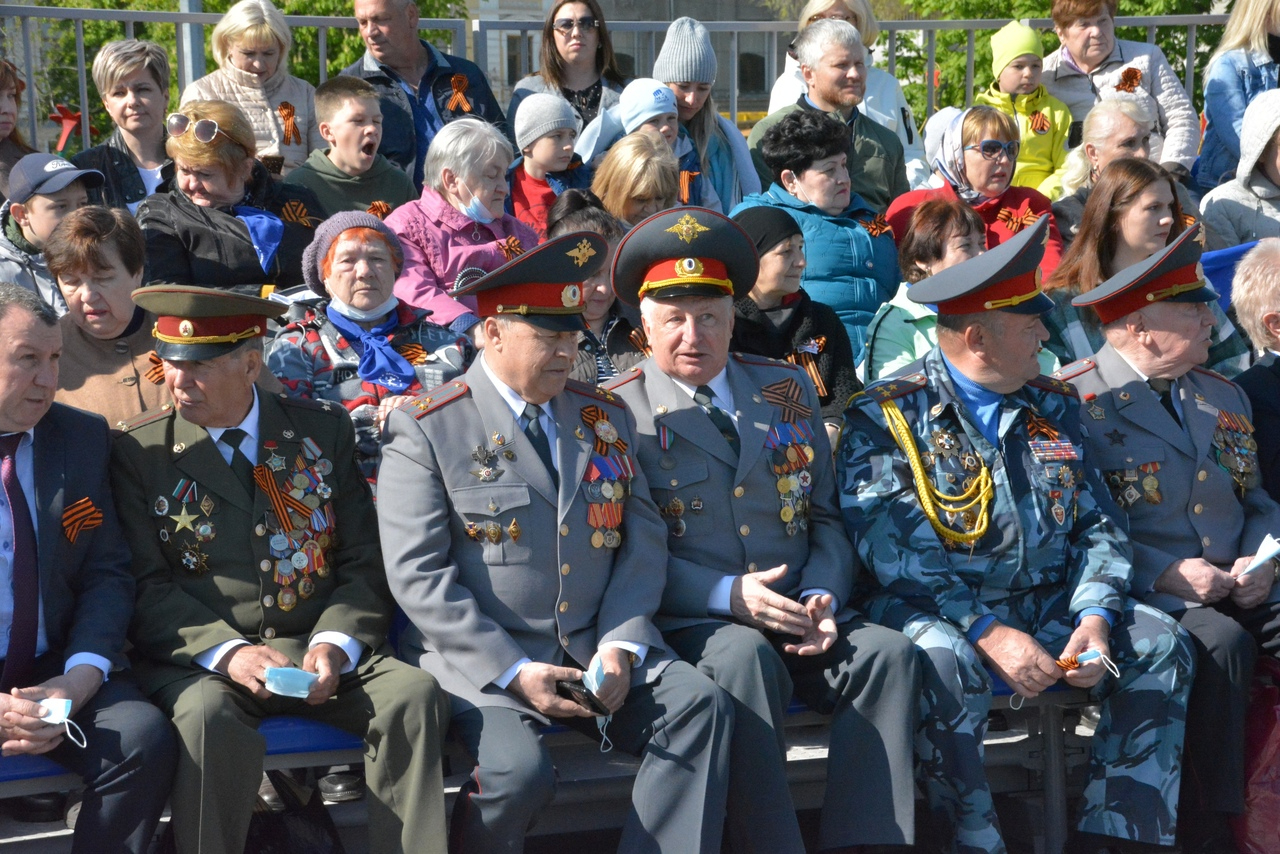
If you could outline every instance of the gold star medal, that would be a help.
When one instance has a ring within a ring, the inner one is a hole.
[[[188,512],[186,503],[183,503],[181,513],[175,516],[168,517],[177,524],[175,532],[185,530],[193,530],[193,524],[198,517],[194,514]]]

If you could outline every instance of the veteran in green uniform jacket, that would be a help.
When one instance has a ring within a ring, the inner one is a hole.
[[[355,464],[353,427],[342,408],[266,395],[253,386],[262,365],[261,334],[280,308],[272,302],[202,288],[159,286],[134,291],[135,302],[157,315],[155,334],[173,403],[135,418],[114,443],[112,475],[121,523],[132,548],[137,600],[131,635],[135,671],[146,694],[171,716],[183,746],[171,799],[177,851],[242,853],[262,767],[264,741],[256,726],[267,715],[290,714],[326,722],[366,738],[371,849],[380,852],[446,850],[439,745],[449,715],[443,695],[429,675],[395,660],[385,638],[393,607],[386,584],[371,493]],[[317,677],[303,696],[283,696],[268,668],[299,668]]]
[[[1280,593],[1275,562],[1265,559],[1247,573],[1265,536],[1280,535],[1280,507],[1261,486],[1249,401],[1240,386],[1204,368],[1214,319],[1207,305],[1218,297],[1199,269],[1200,249],[1193,226],[1168,247],[1072,301],[1084,311],[1097,311],[1107,342],[1095,355],[1064,368],[1057,376],[1073,384],[1085,399],[1080,413],[1088,451],[1126,517],[1134,554],[1133,596],[1174,616],[1195,640],[1198,659],[1188,710],[1181,844],[1186,852],[1230,850],[1229,816],[1245,810],[1245,721],[1258,643],[1274,655],[1280,647]]]

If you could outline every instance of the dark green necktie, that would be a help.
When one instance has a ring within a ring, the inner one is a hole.
[[[693,396],[694,401],[705,411],[714,425],[720,432],[731,447],[735,455],[740,454],[740,438],[732,419],[724,410],[716,406],[713,402],[713,392],[708,386],[702,385],[697,388]]]
[[[247,436],[246,432],[238,428],[232,428],[223,431],[220,441],[232,449],[232,455],[230,466],[237,479],[245,489],[247,494],[252,497],[255,491],[255,484],[253,474],[253,465],[243,453],[240,448],[241,443]]]

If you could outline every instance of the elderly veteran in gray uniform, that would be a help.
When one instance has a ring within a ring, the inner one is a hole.
[[[728,824],[739,851],[804,851],[785,779],[784,713],[793,691],[815,710],[833,716],[819,847],[826,850],[869,844],[910,845],[914,831],[914,774],[911,748],[920,678],[912,646],[897,633],[869,623],[849,607],[857,563],[838,514],[831,452],[816,391],[802,368],[768,358],[729,354],[734,293],[745,294],[757,280],[755,244],[735,222],[703,208],[681,208],[648,218],[623,238],[615,258],[612,281],[620,300],[638,306],[653,356],[608,385],[635,413],[639,434],[635,452],[668,527],[667,583],[657,621],[667,643],[733,696],[736,710]]]
[[[1227,817],[1244,811],[1244,727],[1258,642],[1274,655],[1280,646],[1280,586],[1274,584],[1278,566],[1270,560],[1247,572],[1265,535],[1280,535],[1280,507],[1261,486],[1249,401],[1240,386],[1198,365],[1205,361],[1213,319],[1207,304],[1219,296],[1203,279],[1194,225],[1170,246],[1072,301],[1074,305],[1091,307],[1102,321],[1107,343],[1092,357],[1063,368],[1057,376],[1074,384],[1084,399],[1081,413],[1088,452],[1127,517],[1134,555],[1133,595],[1175,617],[1196,642],[1197,668],[1188,708],[1182,830],[1183,851],[1232,851]]]
[[[554,796],[555,772],[538,726],[554,718],[642,758],[619,848],[624,852],[720,851],[733,706],[713,682],[673,656],[652,622],[664,586],[665,532],[635,454],[635,423],[621,400],[596,388],[568,380],[583,326],[583,280],[597,272],[609,252],[600,236],[581,232],[558,237],[453,292],[476,296],[486,347],[464,377],[413,398],[388,417],[379,484],[378,514],[391,587],[412,624],[401,637],[401,652],[435,676],[452,697],[454,730],[477,764],[456,800],[450,833],[453,852],[519,852],[528,829]]]
[[[118,513],[133,556],[137,603],[130,634],[135,672],[144,691],[172,719],[182,745],[170,800],[178,852],[242,854],[262,772],[265,742],[256,728],[263,717],[290,714],[331,724],[365,739],[371,850],[381,852],[444,852],[446,838],[439,745],[448,721],[443,694],[427,674],[396,659],[385,639],[393,608],[383,569],[370,488],[356,465],[353,423],[340,405],[292,400],[262,392],[253,385],[263,367],[262,334],[283,305],[208,288],[164,285],[134,290],[134,302],[157,316],[154,333],[172,403],[134,418],[114,441],[111,471]],[[285,694],[274,668],[299,669],[315,677],[310,687]]]
[[[1042,257],[1047,216],[988,253],[917,283],[907,292],[911,301],[938,305],[938,345],[902,373],[873,384],[851,401],[836,459],[844,518],[859,554],[875,576],[867,607],[873,619],[903,631],[917,645],[923,670],[923,724],[916,742],[933,816],[956,829],[951,850],[971,854],[1006,851],[983,765],[983,743],[991,701],[990,669],[1020,695],[1032,698],[1059,681],[1089,690],[1102,703],[1073,851],[1144,850],[1174,842],[1185,706],[1194,657],[1188,639],[1171,618],[1128,597],[1132,550],[1122,530],[1100,507],[1095,464],[1084,446],[1075,392],[1070,385],[1039,375],[1037,353],[1048,334],[1039,316],[1053,305],[1039,289],[1037,267]]]

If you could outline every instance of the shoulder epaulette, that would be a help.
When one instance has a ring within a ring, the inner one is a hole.
[[[799,370],[798,366],[786,361],[758,355],[738,352],[734,352],[732,355],[738,361],[745,364],[774,366],[786,368],[792,370]]]
[[[612,394],[610,389],[570,379],[566,383],[565,390],[571,392],[603,402],[612,404],[621,408],[626,406]]]
[[[282,392],[278,396],[279,402],[286,407],[305,410],[311,412],[324,412],[332,414],[347,414],[345,408],[328,400],[322,399],[301,398],[291,397]]]
[[[173,410],[173,403],[166,403],[161,406],[147,411],[128,419],[116,422],[116,428],[125,432],[129,432],[140,427],[169,417]]]
[[[628,383],[638,379],[643,375],[643,371],[638,367],[632,367],[605,382],[602,387],[609,391],[613,391]]]
[[[1043,375],[1028,381],[1027,385],[1044,390],[1074,398],[1078,398],[1078,393],[1075,387],[1069,383],[1059,379]]]
[[[463,397],[468,391],[468,385],[462,379],[458,379],[419,394],[410,398],[400,405],[399,409],[404,410],[416,420],[442,407]]]
[[[852,399],[850,403],[861,403],[864,398],[879,403],[905,396],[921,389],[927,385],[927,377],[923,374],[915,373],[899,377],[888,378],[874,383]]]
[[[1052,378],[1062,381],[1068,381],[1092,370],[1096,367],[1096,363],[1090,358],[1081,359],[1062,367],[1052,375]]]
[[[1192,370],[1204,375],[1208,376],[1223,382],[1229,385],[1236,385],[1233,381],[1218,373],[1210,369],[1197,366],[1192,368]]]

